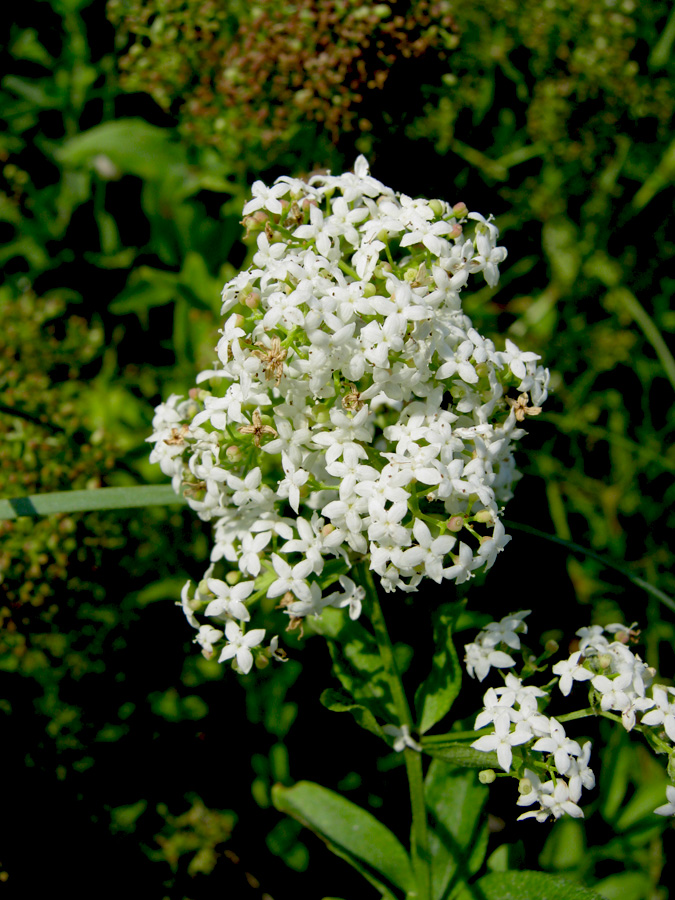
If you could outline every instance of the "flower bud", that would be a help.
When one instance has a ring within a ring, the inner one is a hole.
[[[493,769],[487,769],[479,771],[478,776],[480,783],[487,785],[493,783],[496,779],[496,775]]]
[[[462,530],[464,526],[465,522],[462,516],[457,515],[452,517],[448,520],[447,525],[448,530],[456,533]]]
[[[519,781],[518,790],[521,795],[527,795],[531,793],[534,789],[532,783],[529,778],[524,778]]]
[[[461,201],[453,205],[453,212],[456,216],[461,217],[465,216],[468,212],[468,208],[464,202]]]
[[[484,509],[477,512],[473,518],[476,522],[485,524],[494,522],[494,515],[490,510]]]
[[[444,205],[439,199],[433,199],[429,202],[429,206],[434,213],[438,217],[442,217],[444,210]]]
[[[240,448],[235,445],[231,445],[227,447],[225,452],[227,459],[231,462],[237,462],[241,460],[242,456],[242,452]]]

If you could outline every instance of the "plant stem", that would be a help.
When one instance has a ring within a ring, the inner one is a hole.
[[[405,746],[404,755],[409,787],[412,815],[412,840],[411,853],[418,889],[417,900],[431,900],[430,860],[428,846],[427,819],[421,753]],[[371,572],[366,563],[362,563],[358,566],[360,583],[364,588],[369,601],[371,620],[385,672],[401,728],[405,726],[410,731],[414,726],[410,709],[396,663],[394,652]]]

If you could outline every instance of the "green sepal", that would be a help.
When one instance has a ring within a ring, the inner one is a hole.
[[[387,898],[398,898],[415,890],[415,880],[409,856],[394,834],[370,813],[334,792],[311,782],[300,781],[290,789],[277,784],[272,788],[272,799],[276,809],[293,817],[320,837],[334,853],[347,861]]]

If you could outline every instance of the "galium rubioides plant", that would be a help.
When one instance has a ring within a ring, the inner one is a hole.
[[[471,887],[486,852],[486,829],[481,817],[487,783],[508,775],[518,778],[522,818],[582,817],[581,793],[594,787],[590,742],[578,743],[562,724],[596,713],[643,731],[655,750],[669,752],[675,735],[673,691],[653,684],[654,674],[628,646],[637,632],[623,626],[579,629],[579,650],[554,666],[551,680],[543,678],[550,652],[538,659],[521,645],[527,610],[488,625],[465,649],[466,672],[481,681],[495,668],[508,671],[485,695],[472,729],[427,735],[449,712],[461,688],[461,667],[452,635],[462,604],[452,602],[430,612],[437,642],[431,675],[416,691],[413,711],[398,669],[378,592],[418,592],[425,581],[460,583],[491,567],[510,540],[500,516],[518,478],[512,451],[528,418],[541,412],[550,376],[537,357],[507,340],[502,350],[477,332],[462,307],[462,295],[478,276],[494,287],[506,256],[493,221],[457,202],[416,199],[395,192],[372,177],[365,159],[358,157],[353,173],[312,175],[307,181],[281,176],[271,188],[258,180],[243,211],[245,227],[258,245],[251,264],[223,288],[223,323],[212,368],[199,374],[187,396],[172,395],[154,411],[151,455],[199,517],[214,524],[210,562],[198,585],[185,584],[181,605],[201,651],[243,674],[287,660],[279,636],[261,625],[276,619],[279,631],[317,630],[329,639],[342,692],[326,691],[321,699],[332,710],[351,711],[358,722],[405,756],[413,823],[410,854],[374,816],[331,791],[306,782],[275,790],[276,806],[303,821],[357,868],[387,898],[507,897],[506,890],[568,897],[566,884],[541,873],[508,873],[508,877],[485,876]],[[590,706],[555,718],[545,712],[557,686],[566,697],[575,682],[586,682]],[[442,821],[454,796],[462,807]],[[424,779],[423,752],[435,757]],[[671,793],[658,814],[673,814]],[[428,813],[444,827],[430,829]]]

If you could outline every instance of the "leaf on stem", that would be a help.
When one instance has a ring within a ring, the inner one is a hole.
[[[328,608],[323,611],[321,618],[313,622],[313,628],[327,639],[333,662],[333,669],[343,687],[356,703],[367,708],[374,717],[391,722],[398,720],[386,674],[376,640],[362,625],[350,619],[346,611]]]
[[[451,763],[456,768],[482,769],[499,768],[499,764],[496,752],[477,751],[466,744],[459,743],[435,744],[425,744],[423,739],[422,744],[423,752],[437,759]]]
[[[452,764],[435,759],[430,767],[425,780],[425,796],[430,818],[429,847],[432,871],[432,895],[435,900],[441,900],[450,894],[449,887],[464,882],[478,871],[483,861],[487,848],[487,823],[483,815],[483,808],[488,796],[488,789],[478,781],[477,773],[457,770]]]
[[[465,886],[460,894],[456,896],[456,900],[539,900],[544,897],[548,900],[604,900],[599,893],[559,877],[534,871],[508,871],[492,873],[481,878],[472,886]]]
[[[405,850],[393,833],[370,813],[330,790],[313,783],[301,781],[289,789],[276,784],[272,791],[273,803],[278,810],[295,818],[325,841],[333,852],[350,863],[372,884],[387,897],[396,897],[415,890],[415,882],[410,860]]]
[[[422,735],[443,718],[449,711],[461,688],[461,668],[452,636],[456,621],[463,608],[463,604],[446,604],[438,609],[433,618],[435,652],[432,661],[431,673],[416,692],[415,705],[419,722],[419,731]]]
[[[350,698],[346,697],[338,692],[331,689],[323,691],[320,697],[320,701],[328,710],[339,712],[350,712],[359,725],[382,739],[384,736],[382,729],[373,715],[365,706],[352,702]]]

